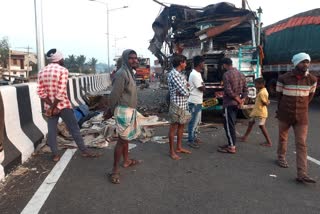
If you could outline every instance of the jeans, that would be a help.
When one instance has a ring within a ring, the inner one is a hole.
[[[197,104],[188,102],[189,107],[189,111],[191,114],[191,119],[188,125],[188,142],[193,143],[195,142],[197,136],[198,126],[200,122],[201,118],[202,106],[202,104]]]
[[[231,146],[235,146],[236,144],[236,132],[235,128],[237,115],[238,111],[238,107],[236,106],[229,106],[224,108],[224,127],[228,141],[228,145]]]
[[[80,129],[75,117],[72,109],[62,109],[59,115],[52,117],[48,119],[48,144],[53,154],[55,155],[58,153],[57,142],[57,126],[59,117],[63,118],[62,119],[65,123],[68,128],[69,132],[72,136],[79,148],[82,152],[87,150],[82,137],[80,133]]]

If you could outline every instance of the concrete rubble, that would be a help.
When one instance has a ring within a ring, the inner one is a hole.
[[[86,146],[90,148],[96,148],[98,149],[107,148],[115,144],[118,136],[115,123],[115,119],[111,118],[105,121],[103,119],[103,113],[101,113],[87,121],[82,124],[82,128],[80,131],[83,138]],[[160,120],[158,116],[152,115],[153,116],[144,117],[142,114],[138,113],[138,120],[141,127],[141,134],[137,140],[143,143],[151,141],[164,141],[154,137],[155,133],[154,127],[159,126],[168,125],[168,121],[164,120]],[[58,146],[59,150],[63,149],[72,148],[78,148],[72,137],[69,133],[66,126],[64,122],[58,123],[58,134],[57,138]],[[47,144],[47,138],[45,137],[42,142],[37,148],[35,153],[49,153],[50,149]]]

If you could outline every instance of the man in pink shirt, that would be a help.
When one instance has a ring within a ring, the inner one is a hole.
[[[60,52],[55,49],[50,49],[46,55],[46,57],[48,60],[49,64],[40,71],[38,75],[38,85],[37,92],[39,96],[44,103],[44,107],[48,118],[48,144],[53,154],[53,161],[58,162],[60,158],[58,151],[56,139],[57,135],[57,124],[60,116],[66,124],[72,137],[73,137],[81,152],[83,157],[97,157],[97,154],[90,153],[84,143],[83,139],[80,133],[80,129],[75,118],[70,101],[68,98],[67,94],[68,70],[64,67],[64,61],[63,56]]]

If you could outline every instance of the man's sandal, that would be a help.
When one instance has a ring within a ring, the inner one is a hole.
[[[316,181],[314,179],[307,176],[303,176],[305,177],[300,177],[296,178],[296,181],[300,183],[316,183]]]
[[[111,183],[116,184],[120,184],[120,173],[116,173],[112,172],[108,174],[109,179]]]
[[[235,154],[236,152],[236,150],[234,149],[232,149],[228,147],[223,148],[219,147],[217,150],[218,152],[223,153]]]
[[[101,156],[101,154],[89,152],[85,151],[87,152],[82,152],[81,155],[82,157],[89,158],[96,158],[100,156]]]
[[[142,160],[130,159],[129,162],[130,160],[129,164],[123,163],[122,167],[123,166],[125,168],[132,167],[141,163],[142,163]]]
[[[289,166],[287,161],[285,160],[277,160],[278,167],[279,166],[283,168],[288,168]]]

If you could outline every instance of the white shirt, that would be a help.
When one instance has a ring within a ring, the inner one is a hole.
[[[203,86],[203,80],[200,72],[197,71],[193,69],[191,73],[190,72],[189,81],[190,87],[189,85],[190,91],[190,95],[188,101],[189,102],[197,104],[202,104],[203,100],[203,92],[198,89],[199,87]]]

